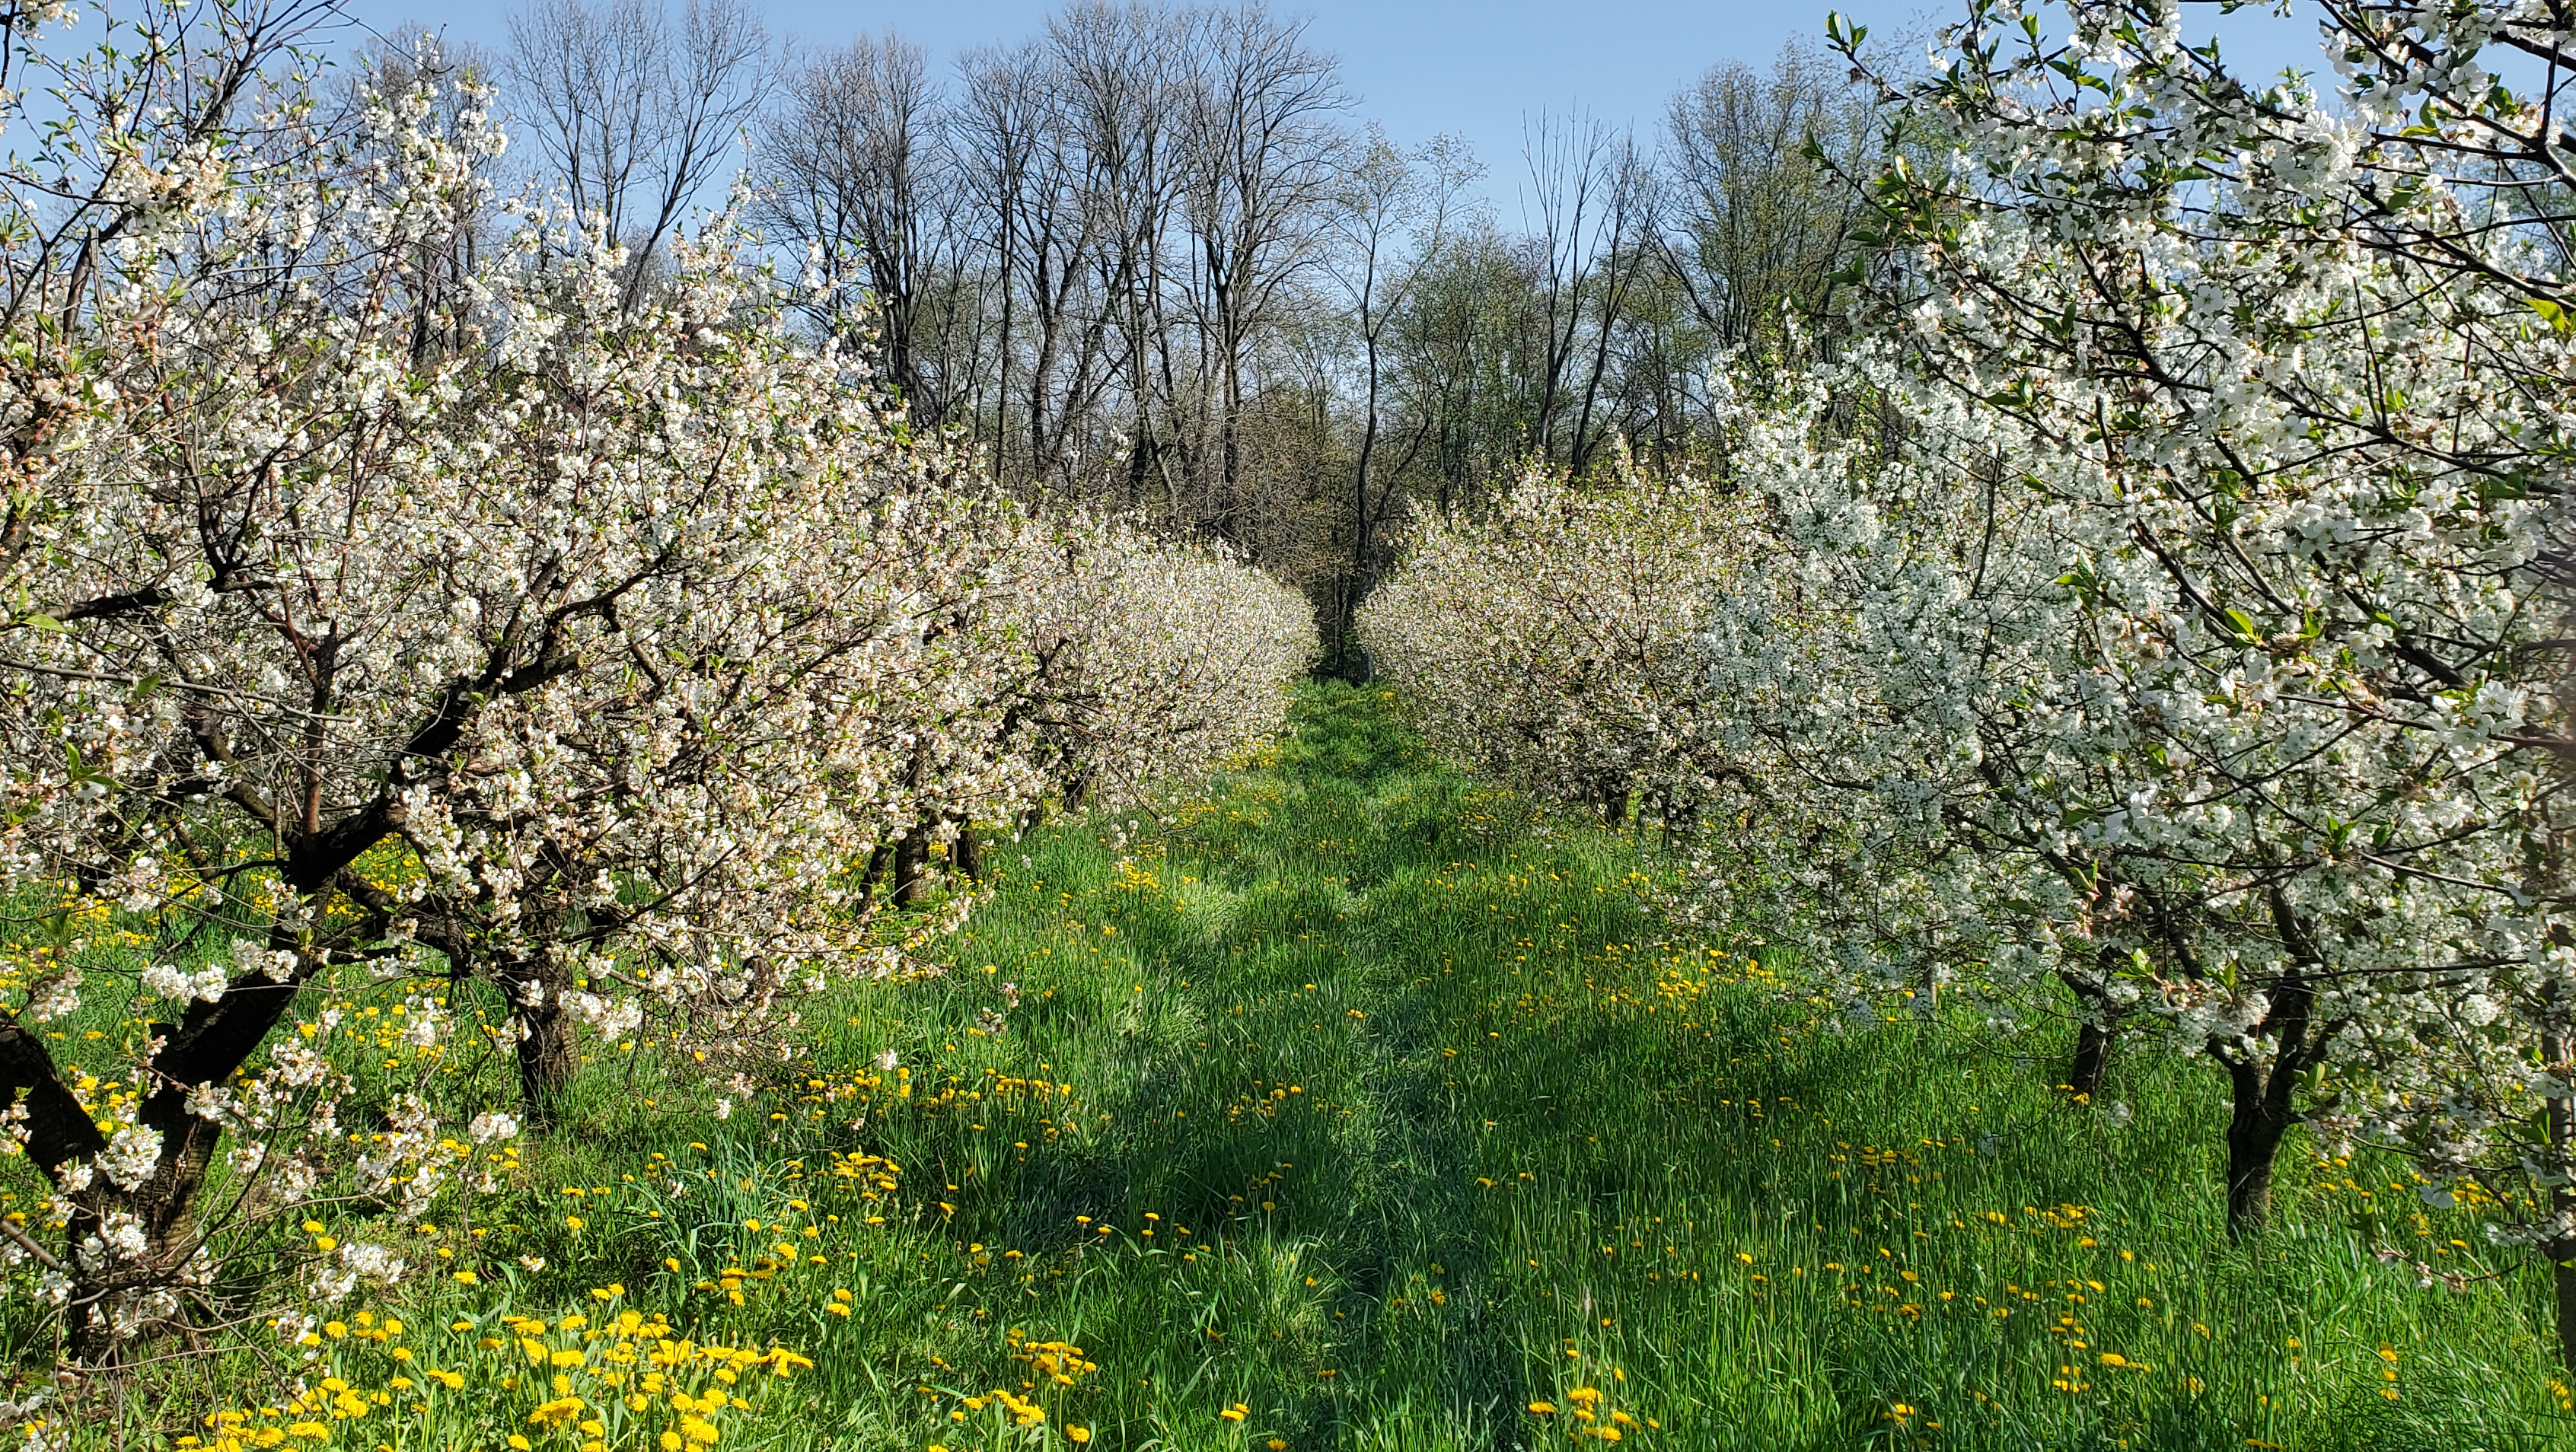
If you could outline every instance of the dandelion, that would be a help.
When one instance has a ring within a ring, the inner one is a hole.
[[[1247,1418],[1250,1410],[1247,1404],[1237,1403],[1227,1407],[1219,1413],[1221,1419],[1231,1422],[1241,1422]]]

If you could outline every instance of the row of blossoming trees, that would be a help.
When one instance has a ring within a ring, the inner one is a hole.
[[[2476,1189],[2498,1232],[2554,1265],[2562,1341],[2576,1363],[2576,928],[2568,869],[2567,572],[2576,141],[2558,128],[2576,16],[2547,4],[2317,5],[2336,87],[2250,82],[2186,39],[2174,5],[2076,0],[2051,13],[1994,0],[1947,33],[1926,76],[1889,79],[1892,166],[1868,179],[1881,251],[1861,293],[1878,339],[1812,376],[1739,380],[1728,448],[1708,483],[1622,477],[1580,486],[1534,479],[1492,518],[1431,528],[1366,618],[1368,647],[1449,750],[1537,790],[1623,814],[1631,799],[1681,834],[1707,911],[1791,939],[1851,1002],[1969,1003],[1971,1021],[2078,1023],[2067,1084],[2091,1091],[2115,1042],[2168,1043],[2205,1057],[2228,1086],[2225,1205],[2235,1230],[2260,1226],[2283,1136],[2296,1125],[2418,1156],[2436,1205]]]
[[[469,1181],[480,1143],[550,1114],[584,1035],[740,1046],[791,1021],[795,996],[899,954],[933,873],[973,873],[977,837],[1224,760],[1275,728],[1314,635],[1301,597],[1224,555],[1091,518],[1037,518],[990,490],[956,447],[915,432],[860,359],[804,341],[786,321],[796,287],[718,216],[631,302],[623,256],[542,201],[509,202],[510,246],[475,254],[487,163],[503,146],[478,93],[419,79],[325,107],[293,39],[323,6],[167,3],[122,17],[111,49],[90,51],[58,4],[0,14],[0,104],[15,150],[0,177],[0,469],[0,859],[10,928],[0,996],[0,1089],[18,1211],[5,1225],[8,1286],[58,1307],[76,1353],[94,1358],[157,1323],[241,1315],[239,1263],[321,1196],[415,1218]],[[355,1098],[336,995],[368,987],[416,1050],[458,1033],[460,984],[497,984],[518,1099],[477,1105],[393,1077]],[[402,1273],[393,1251],[355,1238],[306,1271],[322,1292]]]

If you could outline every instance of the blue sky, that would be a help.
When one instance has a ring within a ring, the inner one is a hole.
[[[1731,58],[1761,65],[1794,35],[1820,41],[1827,9],[1837,7],[1881,35],[1928,33],[1963,9],[1960,5],[1925,6],[1915,0],[1770,0],[1769,4],[1736,0],[1581,0],[1544,4],[1523,0],[1324,0],[1308,5],[1272,0],[1275,11],[1312,16],[1312,40],[1340,57],[1363,118],[1379,121],[1399,143],[1417,143],[1443,131],[1463,137],[1487,167],[1486,188],[1510,221],[1525,119],[1540,111],[1582,108],[1613,124],[1653,131],[1667,97],[1714,62]],[[1053,6],[1034,0],[935,0],[905,4],[774,0],[763,7],[773,33],[834,45],[858,33],[894,29],[921,43],[943,64],[965,46],[1029,36]],[[510,0],[352,0],[352,14],[381,27],[415,19],[491,45],[501,41]],[[2208,5],[2207,25],[2252,32],[2246,55],[2273,69],[2307,46],[2308,24],[2240,14],[2222,21]]]

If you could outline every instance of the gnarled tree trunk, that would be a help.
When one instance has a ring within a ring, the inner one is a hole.
[[[2268,1224],[2275,1165],[2280,1144],[2298,1117],[2291,1107],[2295,1076],[2278,1063],[2267,1066],[2257,1059],[2234,1058],[2213,1050],[2230,1077],[2232,1094],[2231,1118],[2227,1129],[2226,1206],[2230,1236],[2240,1238],[2260,1232]]]

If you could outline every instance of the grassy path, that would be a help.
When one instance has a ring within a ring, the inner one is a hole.
[[[2527,1274],[2493,1277],[2466,1225],[2426,1216],[2402,1175],[2367,1161],[2288,1164],[2283,1228],[2248,1249],[2226,1244],[2214,1194],[2215,1081],[2193,1064],[2122,1063],[2108,1103],[2083,1111],[2047,1092],[2047,1065],[1982,1059],[1932,1024],[1843,1024],[1745,961],[1659,936],[1632,843],[1546,822],[1422,758],[1373,693],[1313,693],[1295,740],[1166,818],[1072,823],[995,854],[1004,876],[934,980],[858,990],[823,1025],[811,1059],[729,1118],[622,1140],[606,1110],[586,1167],[537,1167],[576,1185],[651,1154],[668,1172],[591,1212],[625,1215],[615,1245],[551,1243],[569,1293],[619,1267],[639,1295],[696,1296],[703,1329],[804,1347],[819,1366],[762,1420],[770,1445],[926,1448],[1510,1448],[1618,1443],[1667,1448],[2512,1448],[2573,1446]]]

